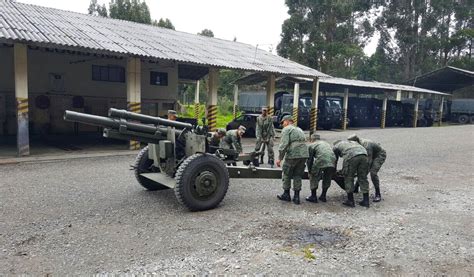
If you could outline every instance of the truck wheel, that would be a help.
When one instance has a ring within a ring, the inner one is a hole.
[[[469,121],[469,116],[465,115],[460,115],[458,118],[458,122],[461,124],[467,124]]]
[[[134,166],[134,173],[137,180],[139,184],[148,190],[152,191],[169,189],[170,188],[159,183],[153,181],[140,175],[140,174],[145,173],[151,173],[156,172],[156,173],[160,172],[159,168],[153,166],[153,160],[148,158],[148,152],[149,150],[147,145],[139,153],[136,158]]]
[[[474,115],[471,115],[470,118],[470,123],[473,124],[474,124]]]
[[[201,211],[215,208],[223,199],[228,189],[229,181],[229,174],[225,165],[220,159],[215,156],[207,154],[194,154],[186,159],[179,167],[176,174],[176,186],[174,190],[178,201],[192,211]]]

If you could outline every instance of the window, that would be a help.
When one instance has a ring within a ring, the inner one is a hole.
[[[118,82],[124,83],[125,81],[125,70],[123,67],[111,65],[106,66],[92,65],[92,80],[97,81]]]
[[[164,72],[157,72],[151,71],[150,74],[150,85],[164,86],[168,86],[168,73]]]

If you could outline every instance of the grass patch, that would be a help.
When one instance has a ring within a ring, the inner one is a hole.
[[[225,128],[227,124],[233,120],[233,114],[228,112],[225,112],[221,110],[219,110],[217,114],[217,128]],[[187,105],[183,108],[184,112],[179,114],[180,117],[194,118],[195,114],[195,110],[194,105]],[[202,125],[202,118],[205,117],[205,104],[201,104],[200,107],[198,123]],[[238,116],[241,114],[240,112],[236,115]]]
[[[315,260],[316,258],[313,253],[312,249],[315,249],[311,246],[313,245],[309,245],[304,248],[303,247],[304,258],[311,261],[311,260]]]

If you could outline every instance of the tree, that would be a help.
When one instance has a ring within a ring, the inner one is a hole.
[[[91,0],[88,10],[88,13],[92,15],[96,15],[104,17],[107,17],[107,9],[104,3],[102,6],[98,4],[97,0]]]
[[[145,1],[139,0],[112,0],[109,4],[109,12],[111,18],[119,19],[141,23],[147,24],[151,24],[151,19],[149,9]]]
[[[212,30],[208,29],[203,29],[202,31],[197,34],[200,35],[210,37],[214,37],[214,32],[213,34]]]
[[[394,46],[395,57],[403,80],[409,79],[426,72],[454,63],[461,59],[467,59],[471,62],[470,55],[472,44],[472,28],[473,24],[472,13],[474,9],[474,2],[467,0],[434,0],[430,1],[424,0],[389,0],[384,2],[384,9],[377,21],[378,30],[388,30],[394,33],[395,47]]]
[[[317,0],[310,1],[292,0],[285,0],[289,10],[290,19],[285,20],[282,26],[281,41],[277,47],[277,51],[279,55],[320,70],[329,74],[342,77],[355,77],[355,66],[362,61],[364,57],[363,48],[368,40],[373,34],[374,30],[366,16],[372,6],[371,1],[339,1]]]
[[[164,19],[162,18],[161,17],[159,21],[154,20],[152,24],[152,25],[164,28],[175,30],[175,28],[171,21],[167,18]]]

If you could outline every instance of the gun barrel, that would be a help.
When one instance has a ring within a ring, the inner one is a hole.
[[[108,113],[109,117],[134,120],[139,121],[143,123],[174,127],[182,129],[191,129],[192,125],[188,123],[174,121],[157,117],[130,112],[129,111],[112,108],[110,108]]]
[[[132,122],[128,122],[124,120],[110,118],[71,111],[66,110],[64,116],[64,120],[69,121],[76,122],[108,128],[120,130],[122,126],[125,126],[127,130],[145,133],[150,134],[154,134],[158,132],[166,134],[166,130],[154,126],[137,123]]]

